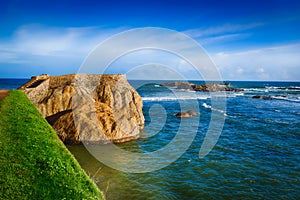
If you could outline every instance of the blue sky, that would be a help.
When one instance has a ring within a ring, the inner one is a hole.
[[[0,5],[0,60],[1,78],[28,78],[33,75],[48,73],[54,75],[76,73],[89,52],[93,50],[98,44],[114,34],[134,28],[151,27],[160,27],[175,30],[188,35],[198,42],[207,52],[215,63],[224,79],[235,80],[299,80],[300,74],[300,2],[287,0],[235,1],[218,0],[194,1],[173,1],[169,0],[135,1],[39,1],[1,0]],[[116,67],[114,73],[125,73]],[[119,63],[120,67],[126,63]]]

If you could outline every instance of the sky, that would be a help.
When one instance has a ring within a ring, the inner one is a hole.
[[[92,1],[64,0],[58,1],[0,0],[0,78],[29,78],[34,75],[46,73],[53,75],[76,73],[80,72],[80,67],[90,53],[100,44],[112,36],[134,28],[157,27],[173,30],[186,35],[200,44],[215,64],[224,80],[289,80],[300,81],[300,1],[294,0],[239,0],[190,0],[178,1],[174,0],[130,1]],[[151,68],[150,63],[158,63],[178,70],[188,68],[186,62],[171,55],[158,52],[144,51],[122,59],[115,63],[111,73],[126,73],[130,68],[142,65]],[[145,74],[139,72],[139,79],[153,77],[163,77],[163,71],[159,71],[160,67],[152,67],[156,70],[146,70]],[[198,79],[192,72],[185,70],[188,77]],[[119,47],[115,45],[112,49]]]

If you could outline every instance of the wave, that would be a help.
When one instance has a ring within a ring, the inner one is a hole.
[[[271,96],[272,99],[279,100],[283,100],[293,102],[300,102],[300,100],[298,96],[297,99],[291,99],[287,96]]]
[[[211,109],[211,106],[205,103],[202,104],[203,107]]]
[[[244,93],[234,93],[235,96],[244,96]]]
[[[176,97],[167,96],[163,96],[161,97],[142,97],[143,101],[168,101],[185,100],[205,100],[211,98],[210,96],[200,96],[192,97],[188,96]]]
[[[224,116],[228,116],[226,112],[223,110],[213,108],[212,106],[205,103],[204,103],[201,105],[205,108],[209,109],[213,111],[216,111],[223,114]],[[234,116],[229,116],[232,117]]]
[[[289,91],[291,92],[300,91],[300,87],[298,86],[290,86],[286,87],[270,86],[265,86],[267,87],[259,88],[240,88],[247,92],[276,92]]]
[[[283,99],[291,102],[300,102],[300,99]],[[298,96],[298,98],[299,98],[299,97]]]
[[[233,98],[239,96],[244,96],[244,93],[239,92],[237,93],[227,93],[226,96],[228,98]],[[223,97],[225,96],[221,96],[219,97]]]
[[[193,91],[187,93],[175,96],[158,96],[142,97],[143,101],[168,101],[185,100],[204,100],[209,99],[211,98],[211,95],[194,95],[195,92]],[[240,93],[240,92],[238,93],[230,93],[223,95],[217,95],[213,94],[212,96],[215,97],[224,98],[234,98],[238,96],[244,96],[244,93]],[[189,94],[192,93],[194,94]]]
[[[269,89],[265,88],[241,88],[246,92],[269,92]]]
[[[286,96],[271,96],[271,98],[279,100],[288,100],[288,97]]]

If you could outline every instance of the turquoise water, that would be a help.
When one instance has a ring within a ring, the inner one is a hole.
[[[233,82],[233,87],[243,88],[244,92],[234,93],[227,93],[227,99],[226,110],[218,112],[225,117],[225,123],[220,138],[211,152],[203,158],[199,158],[199,150],[207,131],[212,111],[210,93],[194,93],[190,91],[176,91],[178,96],[174,97],[174,89],[160,87],[158,83],[144,83],[136,81],[131,84],[138,88],[138,91],[145,101],[143,110],[146,120],[146,126],[141,139],[120,145],[124,150],[139,152],[149,152],[157,150],[168,144],[175,136],[183,120],[189,120],[189,126],[182,128],[187,134],[193,129],[197,128],[197,134],[189,148],[179,159],[162,169],[147,173],[125,173],[107,167],[99,162],[88,153],[83,146],[68,146],[77,158],[85,170],[91,175],[108,199],[254,199],[300,199],[300,193],[300,86],[299,82],[288,83],[284,82]],[[195,98],[200,112],[200,118],[178,119],[173,115],[181,109],[194,108]],[[277,99],[267,100],[252,99],[253,95],[270,95]],[[164,107],[164,113],[159,109],[152,109]],[[147,134],[152,137],[144,138]]]
[[[81,165],[93,179],[105,194],[108,200],[113,199],[300,199],[300,86],[300,82],[232,82],[233,87],[244,88],[244,92],[232,93],[227,93],[225,110],[215,110],[218,115],[225,117],[225,123],[221,134],[216,144],[210,153],[203,158],[199,158],[199,151],[204,138],[207,132],[212,112],[214,111],[209,93],[194,92],[161,87],[157,81],[132,81],[131,84],[136,87],[139,93],[144,99],[143,111],[146,119],[146,124],[144,132],[139,140],[117,145],[125,150],[135,152],[151,152],[162,148],[175,138],[180,126],[186,125],[181,129],[188,136],[193,130],[197,133],[192,143],[179,159],[162,169],[146,173],[125,173],[106,166],[97,160],[82,146],[68,146]],[[191,109],[199,109],[200,119],[196,117],[185,119],[179,119],[174,116],[176,112]],[[25,79],[13,82],[0,81],[0,88],[11,89],[17,88]],[[266,100],[252,99],[254,95],[272,95],[274,100]],[[112,155],[117,161],[119,155]],[[186,138],[182,138],[182,144],[184,143]],[[179,141],[177,148],[181,148]]]

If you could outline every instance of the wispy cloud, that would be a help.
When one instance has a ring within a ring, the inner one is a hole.
[[[203,38],[198,39],[202,45],[203,45],[219,42],[226,41],[239,40],[245,38],[246,38],[251,34],[247,33],[238,33],[234,34],[228,34],[224,35],[216,36],[211,37]]]
[[[76,73],[78,69],[87,55],[92,50],[101,42],[115,34],[128,29],[128,27],[123,27],[111,29],[103,27],[70,27],[64,28],[46,27],[39,25],[28,25],[19,27],[11,37],[7,39],[0,38],[0,68],[10,76],[14,76],[18,73],[24,76],[29,76],[41,73],[59,74],[64,73]],[[299,80],[300,74],[300,60],[299,56],[300,48],[300,43],[272,46],[267,46],[258,48],[252,47],[252,50],[236,51],[233,52],[227,49],[223,52],[218,52],[214,53],[208,52],[219,69],[223,78],[228,79],[267,80],[265,79],[282,80]],[[149,50],[134,53],[116,61],[111,67],[116,67],[110,72],[121,73],[125,73],[133,67],[142,66],[146,73],[139,70],[132,74],[139,74],[140,77],[160,77],[165,74],[159,66],[167,66],[175,72],[190,78],[197,78],[195,71],[192,67],[181,58],[169,53],[163,52],[156,52]],[[248,30],[261,26],[261,22],[245,25],[227,25],[206,29],[196,29],[185,31],[195,39],[208,44],[226,40],[245,39],[248,35]],[[116,41],[112,46],[116,48],[106,48],[106,54],[109,55],[129,44],[135,44],[138,46],[137,42],[144,42],[159,46],[164,42],[157,40],[159,32],[154,32],[139,38],[134,36],[121,41]],[[179,47],[181,51],[197,60],[202,59],[185,43],[181,43]],[[178,48],[178,43],[175,42],[181,39],[175,33],[174,37],[163,37],[168,41],[168,48],[173,49]],[[145,70],[147,65],[151,69],[152,66],[153,70]],[[6,66],[14,66],[14,69]],[[242,49],[247,49],[244,45]],[[150,65],[156,63],[160,65]]]
[[[205,28],[190,29],[182,32],[193,38],[201,42],[203,45],[226,41],[232,41],[244,39],[252,35],[251,31],[249,30],[265,25],[262,23],[253,23],[249,24],[227,24],[220,26],[211,27]]]
[[[196,38],[203,37],[207,37],[221,35],[236,33],[251,29],[264,25],[263,23],[253,23],[249,24],[224,24],[226,25],[212,27],[204,28],[190,29],[183,32],[191,37]]]

